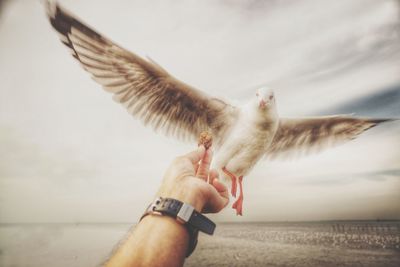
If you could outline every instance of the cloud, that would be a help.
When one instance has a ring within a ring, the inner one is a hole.
[[[370,172],[343,173],[341,174],[329,175],[314,177],[311,176],[301,180],[299,183],[295,183],[293,184],[301,185],[324,186],[340,186],[344,184],[350,184],[358,182],[363,182],[363,180],[366,180],[380,182],[384,182],[390,179],[395,179],[400,180],[400,169],[391,169],[389,170],[385,170]]]
[[[310,80],[319,79],[329,79],[344,75],[348,72],[360,67],[382,61],[392,60],[394,58],[400,58],[400,30],[399,32],[400,21],[396,14],[398,7],[394,2],[388,2],[377,7],[377,11],[373,15],[376,19],[371,19],[367,16],[357,22],[351,33],[349,32],[343,35],[343,28],[340,35],[335,38],[331,38],[327,39],[328,43],[310,52],[308,57],[314,59],[312,64],[306,65],[306,68],[299,75],[308,75]]]
[[[400,85],[395,85],[385,88],[383,88],[375,93],[362,97],[345,102],[336,106],[320,112],[321,115],[326,114],[353,114],[359,116],[366,116],[380,118],[400,118]]]

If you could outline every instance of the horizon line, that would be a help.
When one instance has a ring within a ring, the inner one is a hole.
[[[331,220],[283,220],[277,221],[279,220],[263,221],[217,221],[216,224],[227,224],[258,223],[307,223],[330,222],[400,222],[400,219],[333,219]],[[0,222],[0,226],[3,225],[37,225],[41,224],[45,225],[46,224],[50,225],[52,224],[56,225],[57,224],[62,225],[60,224],[71,225],[95,225],[95,224],[99,225],[104,224],[102,225],[121,224],[128,224],[133,225],[139,222]]]

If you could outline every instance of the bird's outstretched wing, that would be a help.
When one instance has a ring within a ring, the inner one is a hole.
[[[382,122],[388,121],[388,119],[377,119],[357,118],[346,116],[341,116],[330,116],[299,119],[293,119],[281,118],[279,124],[277,131],[270,146],[266,152],[266,157],[271,159],[298,156],[312,152],[317,152],[321,150],[353,139],[363,132],[373,127]]]
[[[204,93],[189,86],[171,76],[163,69],[153,62],[147,61],[119,46],[84,24],[53,1],[48,1],[47,6],[47,13],[52,26],[59,33],[61,41],[70,49],[72,54],[81,64],[84,69],[92,74],[93,79],[102,85],[105,90],[114,94],[114,99],[124,105],[131,114],[142,119],[144,123],[152,125],[155,130],[162,129],[166,134],[185,139],[189,137],[197,138],[202,131],[209,130],[216,136],[227,127],[227,123],[234,113],[235,108],[218,99],[209,97]]]

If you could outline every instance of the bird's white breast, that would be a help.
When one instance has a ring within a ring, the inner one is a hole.
[[[254,166],[257,162],[264,154],[272,139],[276,131],[277,125],[277,120],[273,118],[263,119],[262,120],[253,113],[246,110],[244,110],[225,141],[219,149],[216,155],[214,167],[220,170],[224,167],[230,172],[238,176],[246,175]]]

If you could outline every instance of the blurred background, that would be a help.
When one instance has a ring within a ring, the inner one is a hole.
[[[210,94],[232,102],[253,96],[258,85],[268,85],[275,90],[279,113],[287,117],[345,114],[378,118],[400,118],[400,2],[395,0],[311,1],[230,1],[226,0],[210,1],[179,0],[137,1],[62,0],[62,5],[95,29],[124,47],[142,56],[149,56],[179,79]],[[156,133],[131,116],[82,70],[59,40],[46,18],[44,8],[40,1],[18,0],[2,0],[0,5],[0,223],[4,226],[24,223],[134,223],[153,198],[165,170],[174,157],[194,149],[197,144],[183,143]],[[370,130],[356,140],[319,154],[291,161],[261,161],[245,180],[244,217],[237,217],[230,207],[212,218],[218,222],[354,220],[400,219],[400,123],[392,122]],[[14,235],[2,229],[3,240],[18,240]]]
[[[353,114],[358,116],[400,118],[400,26],[398,1],[261,1],[64,1],[60,3],[95,29],[124,47],[142,56],[150,56],[176,77],[212,95],[230,100],[252,97],[257,86],[267,84],[276,91],[279,114],[290,117],[331,114]],[[0,148],[0,219],[2,223],[26,222],[131,222],[136,220],[155,193],[165,169],[174,157],[195,148],[196,144],[184,144],[156,133],[131,116],[80,68],[62,44],[48,22],[42,4],[38,1],[2,1],[0,14]],[[354,141],[319,154],[292,161],[261,161],[245,181],[244,217],[236,217],[230,208],[213,218],[222,221],[269,221],[349,219],[400,219],[400,125],[396,121],[371,130]]]

